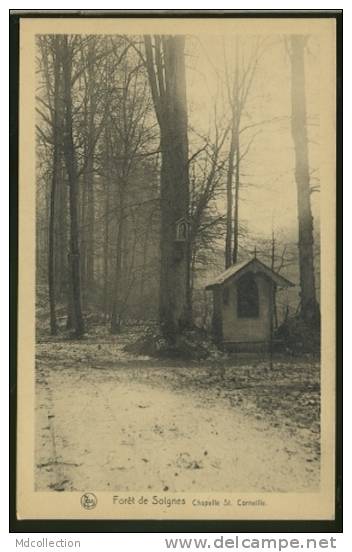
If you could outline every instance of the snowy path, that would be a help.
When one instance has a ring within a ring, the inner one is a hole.
[[[311,457],[309,450],[283,428],[273,428],[265,418],[246,413],[245,405],[233,407],[225,400],[216,396],[211,390],[187,391],[171,388],[160,380],[148,379],[153,367],[137,369],[129,367],[101,369],[82,364],[79,369],[66,365],[56,369],[46,363],[38,367],[37,388],[36,456],[37,471],[36,476],[37,490],[57,490],[168,491],[294,491],[317,490],[319,470],[316,459]]]

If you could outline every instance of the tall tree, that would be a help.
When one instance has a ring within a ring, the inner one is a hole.
[[[94,170],[95,152],[97,143],[98,133],[101,132],[100,127],[102,122],[97,129],[97,113],[99,105],[99,101],[98,94],[102,95],[99,90],[101,83],[96,61],[97,57],[98,41],[97,37],[93,36],[89,38],[87,46],[81,50],[81,63],[83,68],[82,75],[84,84],[83,119],[83,127],[82,132],[84,145],[82,175],[81,230],[81,272],[82,286],[83,290],[92,294],[94,291],[94,260],[95,238],[95,215]]]
[[[234,166],[236,142],[235,125],[232,123],[229,154],[228,159],[228,165],[226,183],[226,207],[227,211],[226,216],[226,227],[225,250],[225,268],[231,267],[233,254],[232,247],[233,233],[233,182]]]
[[[239,149],[239,78],[238,55],[238,38],[236,38],[235,53],[235,74],[231,83],[225,58],[226,80],[226,84],[228,100],[231,112],[231,127],[226,184],[226,203],[227,207],[226,222],[225,257],[225,268],[228,268],[232,263],[236,263],[237,259],[238,225],[238,204],[239,172],[239,161],[238,157]],[[236,174],[235,197],[235,216],[233,222],[233,205],[234,201],[233,194],[233,179],[235,168],[235,157],[236,159]],[[234,245],[232,250],[232,242]]]
[[[299,35],[291,35],[289,47],[289,53],[291,64],[291,129],[295,152],[295,176],[297,188],[297,196],[299,235],[298,247],[299,253],[301,307],[302,318],[309,323],[315,323],[319,321],[319,308],[316,298],[313,249],[314,242],[313,237],[313,220],[311,208],[311,199],[307,128],[305,79],[305,62],[304,58],[306,37]]]
[[[48,286],[50,318],[50,331],[51,335],[56,335],[57,331],[56,308],[56,285],[55,244],[56,206],[61,166],[61,149],[60,114],[61,100],[60,96],[61,90],[60,84],[61,76],[61,66],[59,42],[59,36],[52,37],[40,37],[39,42],[41,53],[46,90],[46,100],[40,99],[43,106],[48,108],[49,118],[47,118],[39,108],[37,109],[42,116],[49,123],[49,140],[52,150],[51,184],[50,193],[49,225],[48,232]]]
[[[241,179],[241,165],[243,160],[248,153],[258,132],[253,133],[250,138],[245,140],[243,134],[248,130],[271,121],[251,122],[242,124],[250,109],[248,105],[254,79],[260,59],[264,52],[264,41],[260,39],[251,40],[250,48],[240,43],[237,35],[230,49],[234,54],[234,65],[232,69],[227,59],[226,47],[224,42],[225,81],[227,96],[227,100],[231,116],[230,121],[231,127],[226,187],[227,193],[227,215],[225,247],[225,268],[238,261],[238,257],[240,226],[240,216],[239,212],[240,200],[240,191],[243,186]]]
[[[70,271],[75,334],[76,337],[82,337],[84,330],[84,323],[82,311],[81,296],[80,263],[79,232],[78,209],[78,175],[76,153],[73,134],[73,110],[72,93],[73,71],[73,60],[75,47],[78,39],[76,36],[70,37],[63,35],[62,40],[62,57],[61,55],[63,74],[63,91],[65,108],[64,121],[64,152],[69,188],[70,232]]]
[[[171,340],[175,339],[187,324],[190,316],[190,295],[189,291],[190,271],[190,249],[187,234],[185,241],[176,242],[177,221],[188,217],[189,199],[187,112],[185,61],[185,36],[156,36],[153,40],[151,36],[144,36],[147,69],[154,106],[160,129],[161,161],[160,192],[161,221],[160,242],[161,267],[160,272],[159,313],[161,327],[164,334]]]

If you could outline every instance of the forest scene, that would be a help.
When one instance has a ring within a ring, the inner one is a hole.
[[[319,88],[320,54],[318,36],[297,35],[54,35],[36,36],[36,490],[63,491],[94,489],[120,491],[313,491],[320,486],[320,315]]]

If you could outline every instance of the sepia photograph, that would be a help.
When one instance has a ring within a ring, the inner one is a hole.
[[[96,517],[242,518],[334,519],[335,287],[335,43],[335,20],[99,20],[24,20],[21,24],[21,111],[25,129],[19,149],[30,163],[20,165],[20,262],[20,332],[23,343],[19,360],[19,499],[24,517],[84,516]]]

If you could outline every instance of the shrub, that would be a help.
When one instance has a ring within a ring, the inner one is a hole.
[[[176,358],[188,360],[202,360],[212,358],[218,358],[224,355],[204,331],[197,328],[187,330],[177,337],[174,342],[171,342],[164,337],[159,330],[153,328],[146,331],[144,335],[137,339],[134,343],[126,345],[124,351],[140,355],[146,355],[161,358]]]
[[[320,353],[320,327],[315,325],[311,325],[306,322],[299,316],[294,316],[296,317],[288,318],[277,330],[274,336],[274,340],[276,343],[276,349],[293,354],[308,353]]]

